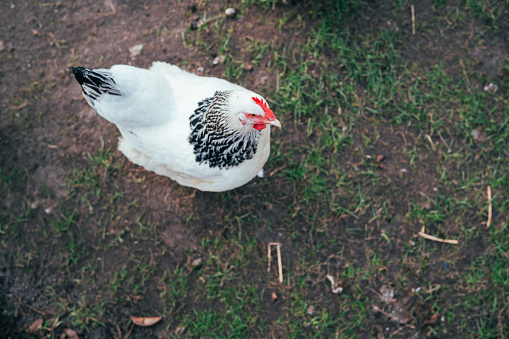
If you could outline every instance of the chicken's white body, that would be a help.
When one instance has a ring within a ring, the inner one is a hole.
[[[113,85],[119,89],[120,94],[96,93],[82,84],[84,95],[90,105],[103,117],[117,126],[123,136],[119,138],[119,149],[132,162],[160,175],[168,176],[182,185],[193,187],[205,191],[223,191],[239,187],[254,178],[262,169],[269,156],[270,150],[270,124],[263,130],[253,129],[253,125],[246,124],[233,115],[227,118],[232,124],[234,130],[257,141],[252,157],[231,166],[213,166],[207,161],[198,161],[196,148],[190,141],[190,136],[193,131],[190,120],[203,101],[216,95],[219,90],[229,94],[227,101],[231,109],[244,110],[235,106],[245,97],[258,97],[260,96],[239,86],[218,78],[202,77],[186,72],[175,66],[161,62],[155,62],[149,70],[123,65],[116,65],[108,70],[95,70],[95,72],[103,72],[114,80]],[[247,105],[246,114],[253,104],[251,101]]]

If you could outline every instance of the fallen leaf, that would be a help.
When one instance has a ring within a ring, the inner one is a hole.
[[[438,318],[437,314],[433,314],[425,323],[426,324],[435,324],[437,322]]]
[[[38,31],[34,29],[31,29],[31,33],[34,35],[39,36],[41,36],[41,33]]]
[[[376,162],[380,168],[385,169],[386,167],[387,166],[383,163],[382,162],[385,158],[385,156],[380,154],[376,156]]]
[[[139,326],[148,327],[146,326],[151,326],[160,321],[162,318],[161,316],[155,317],[136,317],[130,316],[131,319],[133,323]]]
[[[278,297],[276,293],[277,292],[272,292],[271,296],[272,302],[275,302],[278,298]]]
[[[36,320],[31,324],[30,324],[26,330],[27,333],[31,335],[37,336],[42,326],[43,320],[44,319],[40,318]]]
[[[63,330],[65,331],[64,332],[67,337],[67,338],[72,339],[79,339],[78,335],[77,334],[74,330],[67,328]]]
[[[312,305],[310,305],[307,309],[307,313],[308,315],[312,315],[314,313],[315,307]]]

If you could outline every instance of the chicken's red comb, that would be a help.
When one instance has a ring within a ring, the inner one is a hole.
[[[252,97],[253,101],[259,105],[265,112],[270,109],[267,105],[267,103],[263,101],[263,100],[256,97]]]
[[[265,124],[269,123],[274,125],[278,127],[282,127],[281,126],[279,122],[275,117],[273,111],[270,109],[265,101],[256,97],[252,97],[252,100],[263,109],[264,113],[264,118],[263,123]]]

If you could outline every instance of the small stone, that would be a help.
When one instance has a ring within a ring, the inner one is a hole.
[[[193,262],[192,260],[191,266],[194,268],[199,268],[197,267],[201,266],[202,262],[202,259],[200,258],[195,259]]]
[[[137,56],[141,53],[141,51],[143,48],[143,44],[137,44],[139,45],[135,45],[129,48],[130,57],[133,58]]]
[[[217,56],[213,61],[213,64],[216,65],[220,63],[222,64],[225,60],[227,58],[223,55],[221,55]]]
[[[491,83],[489,84],[484,87],[484,91],[489,92],[493,92],[493,93],[497,91],[498,90],[498,86],[495,84]]]
[[[477,128],[471,131],[471,135],[476,142],[484,142],[486,138],[485,137],[482,126]]]
[[[225,11],[225,15],[232,18],[235,16],[236,12],[237,11],[233,8],[227,8]]]

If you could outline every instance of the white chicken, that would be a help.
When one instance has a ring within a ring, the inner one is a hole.
[[[125,65],[116,65],[108,69],[92,70],[80,67],[70,67],[81,87],[85,99],[101,116],[117,126],[122,135],[119,139],[119,149],[132,162],[160,175],[168,176],[182,185],[196,188],[203,191],[225,191],[244,185],[261,172],[270,152],[270,125],[282,127],[266,102],[260,95],[224,80],[211,77],[201,77],[164,62],[155,62],[148,70]]]

